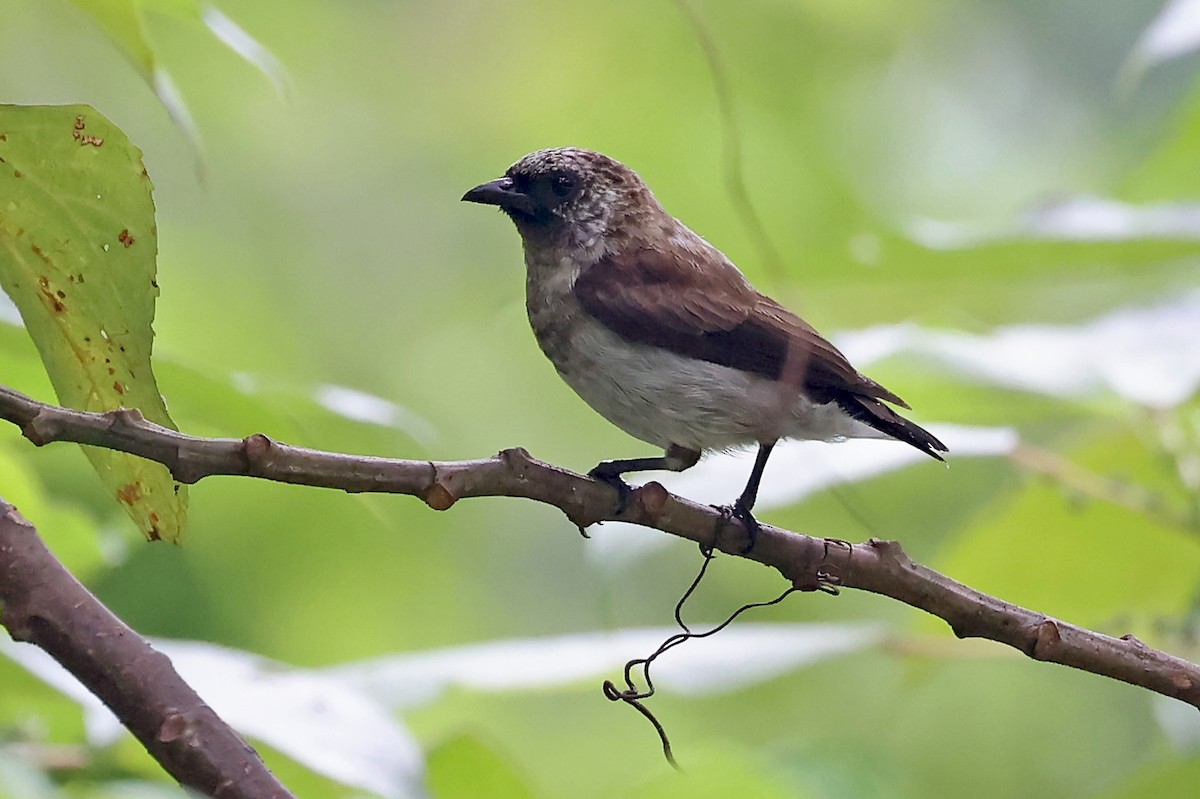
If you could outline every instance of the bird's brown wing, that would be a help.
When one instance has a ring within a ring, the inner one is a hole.
[[[685,252],[642,249],[625,254],[608,256],[585,269],[575,282],[574,293],[584,310],[616,333],[632,341],[664,348],[677,353],[792,383],[806,391],[821,395],[846,390],[904,405],[898,397],[856,371],[839,351],[794,314],[755,290],[736,268],[713,250],[696,256]]]
[[[629,253],[607,256],[584,270],[574,284],[574,293],[584,310],[613,331],[631,341],[656,346],[691,357],[771,377],[778,376],[787,351],[787,335],[764,325],[753,324],[752,315],[758,293],[731,264],[699,260],[710,253],[695,254],[680,250],[641,249]]]
[[[629,340],[792,384],[817,403],[835,403],[851,416],[938,459],[946,446],[919,426],[898,415],[880,400],[908,408],[901,398],[857,371],[840,351],[797,316],[753,288],[740,272],[715,250],[699,253],[643,249],[620,255],[609,255],[584,270],[574,284],[574,294],[585,311],[614,332]]]
[[[760,294],[754,316],[763,323],[784,328],[787,332],[790,344],[789,356],[791,360],[784,364],[783,371],[790,374],[793,370],[800,373],[800,383],[817,401],[828,401],[837,392],[846,392],[887,401],[905,408],[910,407],[901,398],[879,384],[858,372],[835,346],[819,334],[816,330],[793,313],[768,297]]]

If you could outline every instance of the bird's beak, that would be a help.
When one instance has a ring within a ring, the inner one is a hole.
[[[461,199],[462,201],[494,205],[506,211],[517,211],[532,216],[536,215],[534,204],[530,197],[516,190],[512,179],[507,177],[501,178],[482,184],[468,191]]]

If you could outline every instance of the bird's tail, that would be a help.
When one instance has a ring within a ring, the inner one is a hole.
[[[856,394],[839,396],[835,401],[850,416],[893,438],[906,443],[940,461],[945,461],[940,453],[949,451],[947,446],[926,430],[915,423],[901,416],[877,398]]]

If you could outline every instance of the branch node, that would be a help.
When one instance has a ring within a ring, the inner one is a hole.
[[[140,427],[144,425],[145,418],[141,411],[135,408],[131,409],[119,408],[103,414],[108,418],[108,425],[110,429],[127,429]]]
[[[261,468],[264,463],[268,461],[271,451],[274,447],[274,442],[267,436],[261,433],[256,433],[246,437],[242,441],[242,447],[243,455],[251,472],[256,471],[255,467]]]
[[[176,712],[168,714],[160,726],[156,738],[163,743],[170,743],[193,735],[194,729],[188,714]]]
[[[498,455],[504,462],[508,466],[512,468],[518,477],[523,476],[525,467],[531,463],[532,459],[528,451],[522,447],[512,447],[500,451]]]
[[[656,481],[651,481],[633,491],[633,505],[636,510],[638,520],[656,523],[661,514],[669,494],[663,485]]]
[[[421,494],[421,499],[431,508],[435,510],[442,511],[449,509],[458,500],[442,482],[435,482]]]
[[[868,543],[871,547],[879,552],[881,556],[902,563],[908,559],[900,543],[894,540],[887,540],[871,538]]]
[[[29,643],[36,645],[33,626],[30,621],[30,617],[25,611],[17,612],[16,606],[7,603],[0,611],[0,624],[8,630],[9,635],[14,642]]]
[[[587,528],[593,525],[604,521],[606,517],[594,513],[580,514],[564,508],[562,509],[568,520],[572,524],[576,527],[580,535],[584,538],[592,538],[587,532]]]
[[[438,511],[445,511],[455,504],[459,498],[441,478],[437,464],[431,461],[427,463],[429,474],[427,486],[414,493],[431,508]]]
[[[21,429],[22,435],[36,446],[43,446],[56,440],[58,426],[53,415],[44,410],[39,410]]]
[[[37,534],[33,524],[26,519],[20,512],[16,505],[7,502],[2,498],[0,498],[0,518],[25,528],[27,532]]]
[[[1056,621],[1050,619],[1046,619],[1038,625],[1032,654],[1033,658],[1039,660],[1048,660],[1053,657],[1061,643],[1061,632]]]

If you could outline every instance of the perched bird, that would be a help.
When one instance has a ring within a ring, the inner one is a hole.
[[[774,444],[783,438],[833,441],[866,437],[898,439],[939,460],[947,448],[941,441],[885,404],[910,407],[895,394],[857,371],[833,345],[795,314],[755,289],[725,255],[665,211],[635,171],[600,153],[575,147],[539,150],[520,159],[499,178],[468,190],[462,200],[497,206],[514,222],[525,246],[527,314],[540,347],[566,383],[597,412],[633,437],[665,448],[664,456],[603,461],[588,473],[617,488],[622,508],[630,495],[623,473],[657,469],[683,471],[698,462],[702,452],[758,444],[757,458],[744,490],[728,511],[746,525],[752,545],[759,526],[752,513],[761,477]]]

